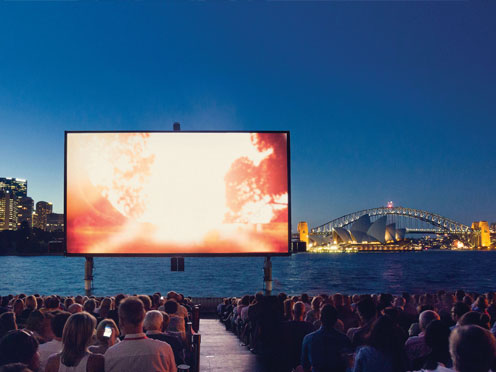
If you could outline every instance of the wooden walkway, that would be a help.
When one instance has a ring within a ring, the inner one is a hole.
[[[226,331],[224,326],[218,319],[200,319],[200,326],[201,341],[200,352],[200,372],[268,372],[263,366],[258,357],[249,351],[247,347],[241,345],[241,341],[233,333]]]

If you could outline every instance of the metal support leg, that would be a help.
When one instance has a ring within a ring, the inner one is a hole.
[[[87,256],[86,258],[85,267],[85,271],[84,284],[85,292],[87,296],[91,295],[92,286],[93,274],[93,257]]]
[[[272,263],[270,259],[270,255],[265,258],[264,267],[264,277],[265,291],[265,295],[271,295],[272,289]]]

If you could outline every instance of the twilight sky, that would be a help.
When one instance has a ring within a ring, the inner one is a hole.
[[[230,2],[226,1],[170,2],[0,2],[0,134],[2,154],[0,176],[28,179],[28,193],[36,200],[53,201],[55,212],[63,212],[64,130],[171,130],[173,121],[180,121],[184,130],[287,130],[291,131],[293,231],[300,220],[306,220],[313,227],[350,212],[384,205],[391,199],[397,205],[428,210],[465,223],[480,219],[496,222],[496,1],[312,1]]]

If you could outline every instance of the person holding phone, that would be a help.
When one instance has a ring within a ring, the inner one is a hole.
[[[100,354],[104,354],[108,348],[112,346],[118,342],[119,330],[114,320],[110,319],[103,319],[98,325],[96,331],[96,340],[95,344],[89,347],[90,352]]]

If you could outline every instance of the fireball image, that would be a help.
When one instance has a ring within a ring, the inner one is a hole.
[[[73,254],[180,254],[288,253],[289,214],[288,209],[287,133],[69,133],[66,138],[66,184],[67,252]]]

